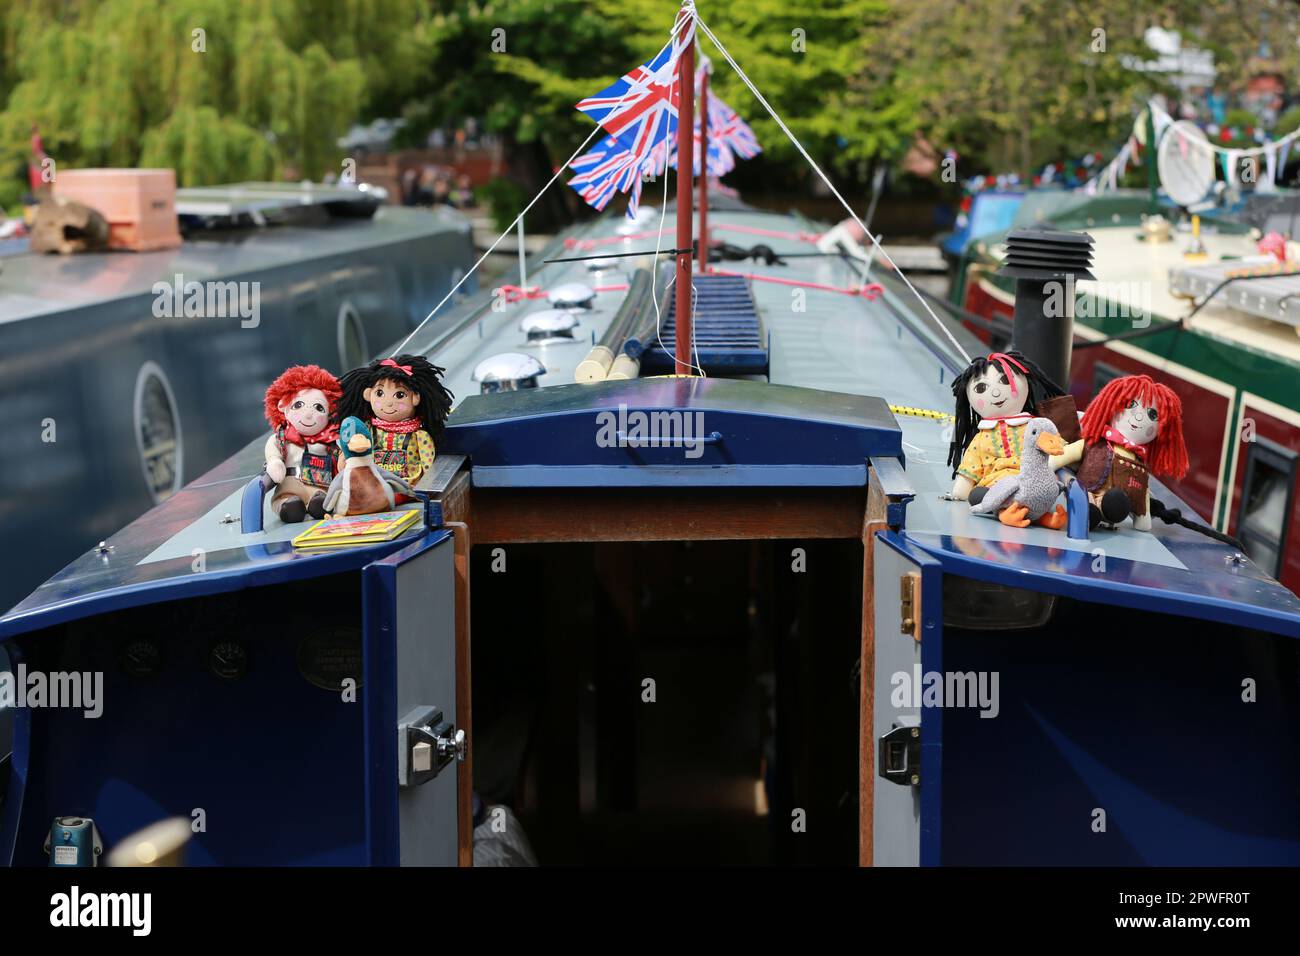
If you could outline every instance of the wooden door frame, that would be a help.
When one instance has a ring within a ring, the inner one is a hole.
[[[469,467],[462,467],[435,498],[442,506],[444,525],[455,531],[457,691],[457,714],[471,744],[466,758],[458,767],[459,865],[472,866],[472,771],[473,745],[471,706],[470,551],[476,544],[575,543],[702,540],[859,539],[863,546],[859,715],[859,865],[872,866],[872,813],[875,775],[874,706],[874,575],[872,542],[876,534],[889,528],[889,505],[898,497],[887,494],[874,466],[866,488],[472,488]]]

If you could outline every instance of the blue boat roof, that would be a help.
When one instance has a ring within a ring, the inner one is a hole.
[[[106,252],[67,256],[24,252],[0,260],[0,324],[86,307],[108,300],[151,294],[155,282],[172,283],[178,273],[187,281],[223,280],[299,262],[456,230],[467,231],[471,228],[467,218],[446,206],[428,210],[385,205],[371,219],[337,218],[315,226],[281,225],[201,235],[176,248],[147,252]]]
[[[884,292],[873,299],[861,295],[858,267],[838,257],[789,258],[786,265],[743,264],[770,347],[768,373],[757,380],[648,378],[594,385],[573,385],[573,369],[612,320],[631,271],[650,262],[630,256],[596,273],[585,262],[530,265],[528,283],[544,287],[583,280],[597,289],[594,307],[580,313],[584,339],[532,344],[518,327],[522,317],[547,304],[529,300],[489,309],[490,290],[448,308],[419,331],[405,350],[426,354],[443,367],[459,402],[440,452],[469,454],[476,484],[521,487],[686,483],[742,486],[863,484],[867,458],[898,462],[914,495],[905,511],[904,540],[941,561],[949,572],[1088,600],[1206,618],[1300,637],[1300,599],[1249,562],[1231,564],[1232,548],[1184,529],[1158,524],[1148,533],[1125,528],[1078,541],[1041,527],[1018,529],[972,515],[964,504],[939,499],[951,482],[943,417],[951,408],[951,381],[965,363],[947,337],[891,272],[875,270]],[[275,518],[251,535],[221,522],[225,512],[239,515],[238,492],[261,470],[262,438],[110,539],[111,554],[86,553],[0,620],[0,639],[124,601],[146,602],[198,586],[232,588],[327,572],[327,568],[371,561],[383,548],[320,555],[294,554]],[[697,457],[686,457],[679,442],[655,447],[599,446],[597,415],[613,413],[613,434],[630,438],[631,420],[618,420],[620,405],[631,411],[703,414],[703,448]],[[471,371],[484,358],[513,350],[535,354],[546,368],[539,389],[480,396]],[[716,212],[709,219],[718,239],[732,226],[789,234],[762,240],[778,253],[807,251],[799,234],[817,225],[777,214]],[[619,218],[608,216],[561,235],[544,259],[566,240],[594,241],[613,251],[653,249],[653,243],[618,236]],[[983,347],[941,314],[938,320],[973,354]],[[207,551],[207,576],[192,572],[190,543]],[[1152,492],[1174,508],[1183,504],[1158,485]],[[817,284],[792,296],[791,278]],[[1093,567],[1099,549],[1105,559],[1104,571]]]
[[[444,448],[470,458],[474,485],[492,487],[772,486],[863,486],[869,457],[901,455],[901,430],[883,399],[751,381],[691,376],[643,378],[525,390],[466,399],[449,421]]]
[[[245,485],[262,470],[260,439],[139,518],[107,540],[108,551],[93,549],[73,562],[0,618],[0,639],[99,613],[185,597],[233,591],[256,585],[267,585],[358,568],[410,543],[419,530],[380,545],[321,554],[296,551],[288,540],[308,526],[287,527],[277,521],[263,533],[243,534],[237,522],[239,503]],[[195,545],[203,547],[201,570],[196,568]],[[184,544],[183,550],[168,548],[168,544]]]

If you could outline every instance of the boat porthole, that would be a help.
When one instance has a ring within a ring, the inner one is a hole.
[[[151,360],[141,366],[137,376],[134,393],[134,429],[146,486],[155,503],[160,503],[179,490],[183,482],[183,449],[180,424],[174,392],[162,368]]]
[[[344,300],[339,309],[337,334],[339,355],[341,367],[345,371],[362,365],[369,361],[371,355],[366,338],[365,330],[358,312],[349,300]]]

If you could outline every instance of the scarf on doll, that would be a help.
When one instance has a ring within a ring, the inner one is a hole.
[[[284,426],[284,442],[301,446],[305,449],[311,444],[331,445],[337,441],[339,433],[339,427],[335,424],[329,424],[323,431],[311,436],[302,436],[291,423]]]
[[[1139,459],[1145,459],[1148,450],[1145,445],[1133,443],[1111,426],[1107,426],[1103,438],[1112,445],[1117,445],[1132,453]]]
[[[372,428],[381,431],[400,434],[410,434],[424,428],[424,423],[420,418],[416,417],[396,422],[391,422],[372,416],[371,423]]]

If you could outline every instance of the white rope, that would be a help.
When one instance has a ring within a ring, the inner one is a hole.
[[[551,179],[515,218],[489,247],[470,269],[451,289],[416,327],[390,352],[390,357],[396,356],[438,311],[477,270],[503,240],[510,233],[555,181],[564,173],[568,166],[587,146],[603,127],[597,126],[565,163],[559,167]]]
[[[895,263],[873,234],[844,199],[831,181],[732,57],[728,51],[697,13],[696,18],[697,26],[714,44],[725,59],[809,164],[895,272],[900,277],[922,307],[929,315],[967,363],[971,362],[971,357],[953,334],[932,310],[904,273]]]
[[[480,257],[471,268],[451,289],[413,330],[394,348],[389,357],[395,357],[446,303],[477,270],[503,240],[523,219],[526,214],[565,171],[569,168],[569,164],[581,154],[595,137],[605,129],[598,123],[588,136],[572,155],[559,167],[551,178]],[[656,58],[672,44],[673,40],[685,22],[684,18],[676,21],[667,41],[652,59]],[[630,86],[614,107],[619,106],[634,90]],[[521,257],[525,254],[521,251]]]

